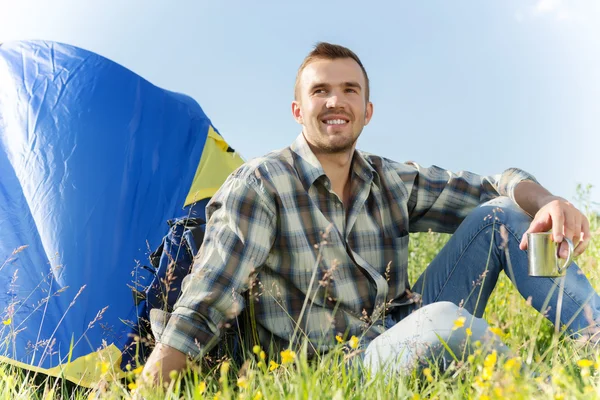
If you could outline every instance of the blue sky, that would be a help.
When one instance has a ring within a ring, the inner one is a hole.
[[[359,140],[359,148],[400,161],[413,160],[425,165],[433,164],[456,171],[465,169],[482,174],[496,174],[509,167],[519,167],[531,173],[552,192],[572,200],[577,183],[592,184],[592,200],[600,203],[600,2],[593,0],[411,1],[386,2],[344,1],[175,1],[139,0],[91,2],[71,0],[27,1],[0,0],[0,41],[32,39],[56,40],[89,49],[124,65],[162,88],[186,93],[196,99],[228,142],[247,159],[290,144],[301,130],[290,114],[294,80],[299,64],[316,41],[328,41],[348,46],[360,56],[370,76],[374,118]]]

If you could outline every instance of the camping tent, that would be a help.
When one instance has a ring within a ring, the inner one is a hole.
[[[145,304],[136,300],[135,291],[149,284],[153,277],[147,266],[149,253],[160,244],[167,230],[166,220],[188,213],[203,216],[206,201],[242,160],[225,142],[197,103],[190,97],[159,88],[122,66],[94,53],[68,45],[41,41],[6,42],[0,46],[0,349],[1,361],[56,376],[61,375],[86,387],[97,381],[108,365],[122,368],[133,360],[123,355],[138,327],[138,319],[146,314]]]

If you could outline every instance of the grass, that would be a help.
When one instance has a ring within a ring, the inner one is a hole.
[[[30,376],[10,366],[0,366],[0,395],[2,399],[111,398],[185,399],[347,399],[433,398],[446,399],[498,399],[502,398],[523,399],[535,398],[572,399],[600,398],[600,351],[595,352],[555,333],[553,326],[526,303],[503,273],[486,308],[485,317],[492,327],[496,328],[517,357],[504,359],[483,351],[477,352],[469,358],[452,364],[451,368],[442,373],[433,365],[419,374],[388,379],[381,375],[371,376],[350,360],[357,356],[350,343],[340,343],[336,350],[316,360],[308,361],[304,349],[285,354],[281,365],[269,360],[260,348],[249,349],[244,365],[237,365],[227,360],[215,363],[213,367],[193,365],[183,376],[178,376],[166,387],[155,389],[136,387],[140,369],[131,370],[126,381],[107,383],[92,391],[75,387],[61,380]],[[447,235],[424,233],[412,236],[409,259],[411,283],[428,264],[447,240]],[[586,253],[577,261],[596,289],[600,291],[600,272],[597,267],[600,256],[600,217],[588,211],[592,230],[595,234]]]

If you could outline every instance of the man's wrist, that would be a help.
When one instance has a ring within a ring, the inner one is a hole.
[[[515,187],[514,192],[515,200],[521,209],[523,210],[532,217],[544,206],[558,197],[553,195],[546,189],[537,183],[532,181],[522,181]]]
[[[555,195],[549,194],[550,195],[543,196],[538,199],[538,203],[537,208],[538,210],[542,208],[551,202],[556,200],[563,201],[567,201],[563,198]]]

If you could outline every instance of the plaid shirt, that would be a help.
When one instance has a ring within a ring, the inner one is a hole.
[[[354,154],[351,176],[352,187],[350,207],[346,210],[340,198],[331,190],[331,183],[301,134],[291,146],[250,161],[231,174],[207,207],[208,222],[204,242],[195,260],[193,270],[184,280],[181,295],[171,314],[157,309],[151,311],[151,325],[157,341],[179,350],[193,357],[216,342],[226,322],[252,303],[254,319],[261,343],[266,348],[273,344],[280,348],[286,347],[297,325],[299,339],[308,338],[314,352],[323,352],[335,345],[335,335],[357,335],[366,343],[384,331],[383,312],[392,307],[402,307],[414,301],[410,294],[407,269],[409,232],[429,231],[452,233],[474,207],[501,194],[514,198],[513,192],[519,181],[536,179],[521,170],[510,169],[497,176],[481,176],[468,172],[453,173],[435,166],[424,168],[413,162],[400,163],[358,151]]]

